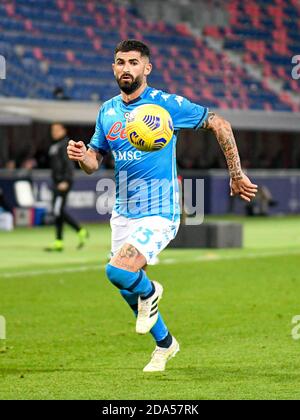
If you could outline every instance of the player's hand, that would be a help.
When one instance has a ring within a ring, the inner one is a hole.
[[[258,186],[252,183],[248,177],[244,174],[243,174],[241,179],[240,180],[232,179],[230,181],[230,185],[231,191],[230,195],[233,196],[239,195],[242,199],[248,202],[250,202],[255,196],[257,192],[258,188]]]
[[[70,140],[67,147],[67,153],[70,160],[79,162],[83,162],[84,159],[87,151],[87,149],[85,145],[82,141],[76,142],[72,140]]]
[[[65,181],[62,181],[64,182],[59,182],[61,183],[57,184],[57,189],[58,191],[63,192],[67,191],[69,187],[69,183]]]

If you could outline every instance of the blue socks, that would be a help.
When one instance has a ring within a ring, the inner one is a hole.
[[[168,332],[167,336],[162,340],[158,341],[157,342],[157,346],[163,348],[169,348],[171,346],[173,339],[172,340],[172,335]]]
[[[144,270],[141,270],[137,272],[132,272],[115,267],[110,264],[106,265],[106,273],[109,280],[119,289],[121,294],[137,316],[138,309],[138,299],[139,295],[143,299],[149,298],[155,291],[153,284],[148,278]],[[168,347],[170,342],[172,342],[172,338],[163,320],[162,316],[158,312],[158,319],[156,323],[153,327],[150,332],[158,345],[160,342],[160,347]]]

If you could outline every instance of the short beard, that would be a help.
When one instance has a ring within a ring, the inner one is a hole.
[[[129,95],[135,92],[142,84],[142,78],[137,77],[133,82],[126,82],[124,85],[121,79],[117,80],[117,82],[121,91],[128,95]]]

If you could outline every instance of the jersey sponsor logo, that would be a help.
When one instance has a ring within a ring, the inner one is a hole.
[[[106,136],[107,140],[110,141],[114,141],[119,139],[123,140],[127,139],[125,128],[123,128],[123,126],[122,122],[118,121],[113,124],[108,133]]]
[[[137,160],[141,160],[142,154],[142,152],[138,151],[113,151],[112,153],[116,161],[128,161]]]

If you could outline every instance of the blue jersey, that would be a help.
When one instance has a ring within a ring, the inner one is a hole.
[[[173,94],[168,94],[162,91],[147,87],[139,97],[126,104],[119,95],[109,100],[102,105],[97,118],[95,132],[88,147],[104,155],[111,151],[115,159],[116,195],[115,212],[129,218],[139,218],[149,216],[162,216],[174,221],[178,220],[180,216],[179,193],[176,164],[176,144],[178,132],[182,128],[189,128],[196,129],[201,127],[208,114],[208,109],[192,102],[183,97]],[[145,104],[156,104],[166,109],[172,117],[174,128],[174,134],[168,145],[159,151],[151,152],[143,152],[138,150],[128,142],[125,130],[126,118],[136,107]]]

